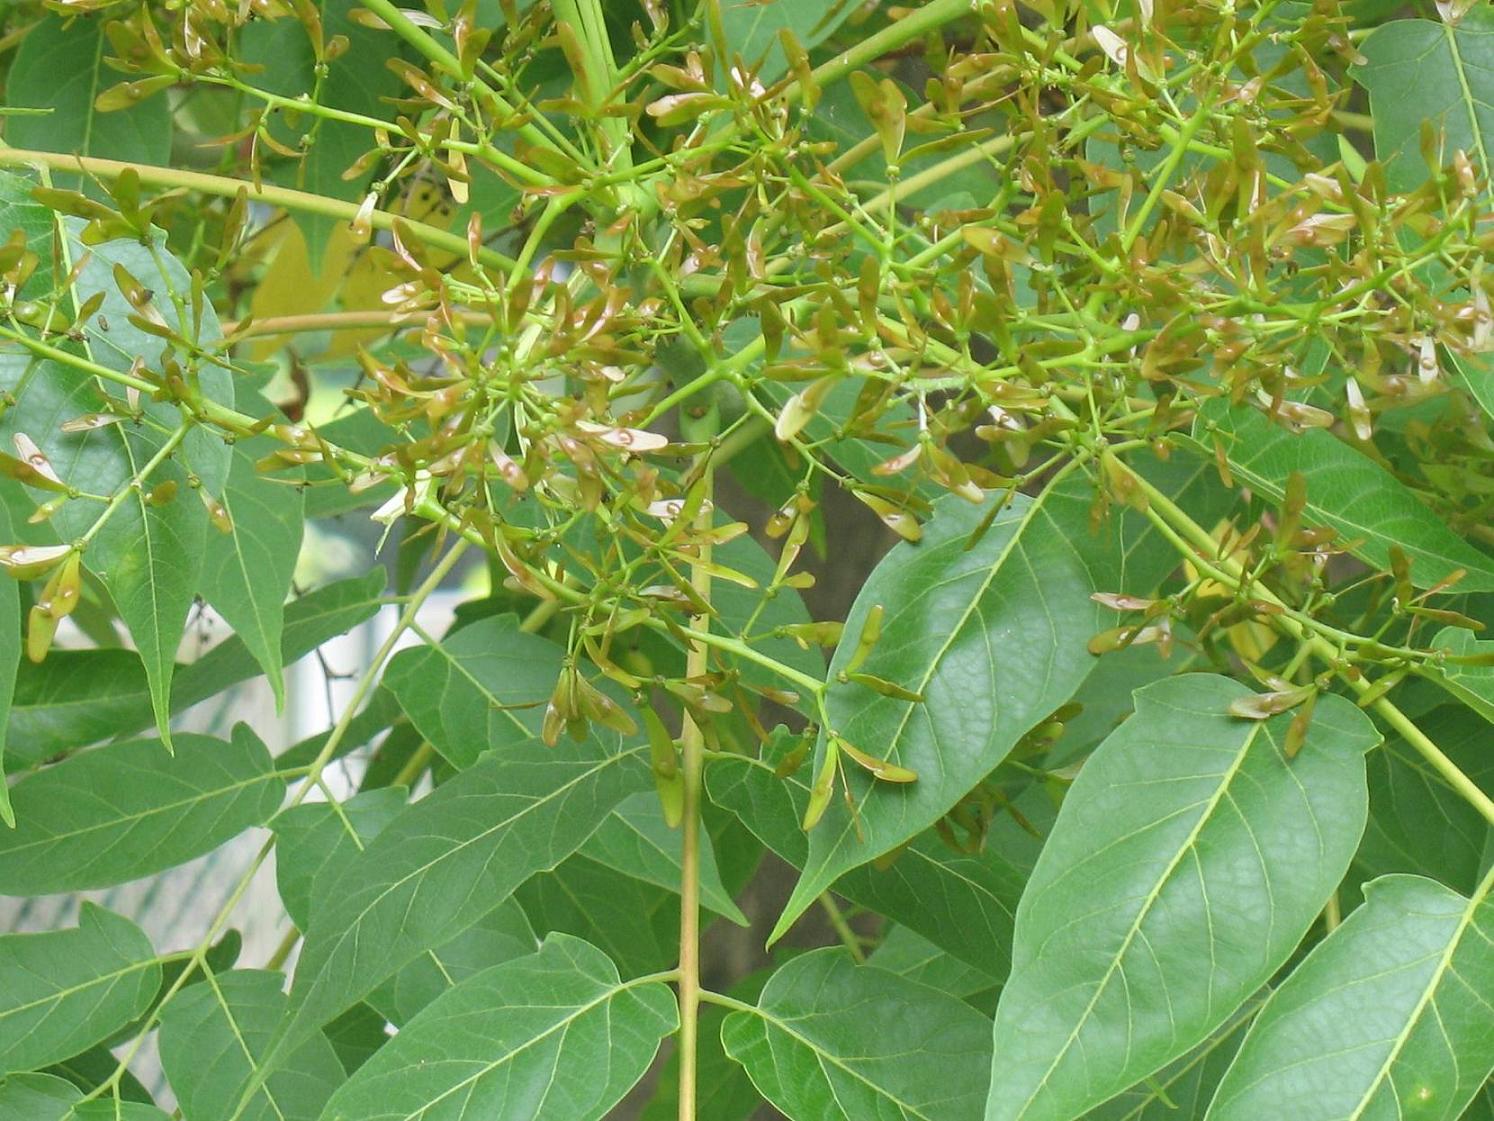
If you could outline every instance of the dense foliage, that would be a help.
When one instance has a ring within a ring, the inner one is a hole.
[[[423,0],[21,0],[4,11],[0,231],[0,689],[0,893],[26,897],[105,888],[181,865],[263,825],[270,838],[199,944],[161,947],[109,908],[85,902],[76,928],[0,937],[0,1119],[515,1121],[662,1118],[933,1121],[1490,1119],[1494,1062],[1494,642],[1478,636],[1494,613],[1493,12],[1480,0]],[[298,744],[183,729],[181,713],[263,674],[280,697],[285,668],[393,604],[399,617],[329,729]],[[758,971],[724,969],[701,952],[705,926],[735,922],[777,859],[797,869]],[[294,931],[272,960],[238,960],[235,904],[269,859]],[[233,631],[204,657],[177,662],[200,600]],[[295,563],[341,537],[359,551],[352,576]],[[174,1099],[155,1102],[131,1071],[156,1047]],[[471,591],[444,633],[425,608],[458,580]],[[818,594],[814,574],[850,574],[849,610]]]

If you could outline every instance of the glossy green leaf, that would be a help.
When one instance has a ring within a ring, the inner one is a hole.
[[[0,1072],[29,1070],[70,1058],[102,1040],[142,1012],[154,996],[161,969],[149,939],[130,921],[87,902],[83,904],[77,928],[54,932],[0,936]]]
[[[1012,971],[998,1005],[995,1030],[996,1067],[985,1121],[1067,1121],[1123,1091],[1202,1042],[1260,989],[1289,956],[1341,880],[1363,832],[1367,807],[1364,755],[1380,738],[1362,710],[1335,696],[1320,697],[1303,748],[1290,763],[1283,750],[1291,713],[1263,722],[1230,717],[1229,704],[1250,692],[1244,685],[1216,675],[1187,673],[1138,691],[1136,713],[1100,746],[1081,770],[1062,808],[1018,908]],[[1198,984],[1200,961],[1210,962],[1205,984]]]
[[[108,158],[161,166],[169,163],[172,131],[168,98],[163,92],[122,110],[100,114],[93,105],[98,94],[128,77],[103,62],[111,51],[101,18],[69,18],[63,14],[48,14],[21,41],[6,78],[7,105],[51,108],[46,116],[16,116],[6,123],[6,141],[12,147]],[[76,173],[57,176],[58,185],[72,186],[80,180]]]
[[[552,935],[537,953],[495,967],[466,980],[432,1003],[334,1094],[321,1119],[327,1121],[598,1121],[633,1086],[650,1064],[663,1036],[676,1029],[677,1013],[673,992],[660,981],[621,981],[613,963],[592,945],[564,935]]]
[[[797,957],[777,969],[763,990],[755,1011],[733,1011],[721,1029],[726,1052],[746,1068],[755,1085],[774,1106],[795,1121],[866,1121],[873,1118],[894,1121],[963,1121],[980,1117],[991,1053],[989,1020],[956,998],[880,969],[855,966],[843,950],[823,949]]]
[[[54,650],[42,664],[22,663],[8,728],[15,767],[35,764],[55,754],[112,737],[136,733],[151,723],[150,695],[141,662],[131,651],[107,650]],[[287,606],[281,648],[284,664],[291,664],[322,643],[373,617],[383,602],[384,571],[377,568],[370,573],[330,584],[304,595]],[[257,674],[256,661],[240,637],[231,636],[194,663],[179,667],[173,679],[171,709],[175,714]]]
[[[301,490],[269,479],[255,470],[256,461],[281,445],[266,436],[236,443],[226,486],[219,499],[231,520],[232,532],[227,534],[215,529],[208,534],[201,580],[201,593],[223,617],[263,669],[279,704],[283,706],[284,692],[282,653],[285,605],[301,544],[303,521]],[[267,415],[267,410],[257,408],[254,415]]]
[[[445,943],[493,909],[534,872],[552,867],[582,844],[610,809],[650,781],[637,749],[607,751],[594,740],[577,743],[566,738],[554,749],[531,742],[489,754],[395,817],[348,866],[348,886],[313,912],[292,992],[292,1039],[324,1023],[428,950]]]
[[[119,507],[85,552],[85,562],[103,581],[145,664],[158,731],[167,739],[174,659],[198,586],[209,529],[206,509],[193,493],[193,477],[213,495],[224,492],[231,451],[209,428],[193,428],[182,441],[180,454],[161,464]],[[197,328],[186,302],[192,286],[185,269],[161,247],[122,240],[91,246],[80,241],[81,222],[67,220],[70,259],[80,262],[73,297],[78,306],[99,292],[104,299],[85,333],[84,353],[103,365],[126,371],[139,357],[155,363],[164,348],[161,341],[129,324],[133,310],[114,277],[116,265],[157,293],[153,305],[168,324],[185,336],[208,344],[220,335],[215,314],[207,307]],[[161,426],[115,425],[70,436],[51,426],[37,439],[62,477],[92,493],[113,493],[141,471],[182,422],[178,405],[144,400],[141,407]],[[117,411],[125,402],[109,400],[92,377],[49,360],[46,380],[66,392],[65,404],[73,413]],[[227,367],[192,361],[203,394],[226,407],[234,404],[233,382]],[[69,503],[52,521],[64,538],[82,535],[97,518],[97,510],[89,504]],[[149,489],[175,482],[177,496],[160,506],[147,501]],[[39,387],[33,378],[22,414],[34,406]]]
[[[1399,738],[1391,737],[1383,748],[1367,756],[1370,802],[1369,820],[1355,863],[1367,879],[1392,873],[1419,874],[1439,881],[1461,892],[1473,892],[1482,875],[1486,853],[1494,831],[1475,806],[1452,789],[1421,755]],[[1418,720],[1418,726],[1466,774],[1485,791],[1494,792],[1494,753],[1490,753],[1488,727],[1454,706],[1446,706]]]
[[[555,643],[519,631],[516,617],[507,615],[477,621],[438,643],[420,646],[397,654],[385,672],[384,684],[398,699],[416,727],[447,760],[457,767],[469,767],[484,752],[495,747],[538,742],[543,713],[563,666],[563,652]]]
[[[844,780],[858,808],[855,820],[838,795],[811,834],[805,869],[771,937],[776,939],[842,874],[883,854],[930,826],[1000,762],[1026,731],[1069,699],[1095,665],[1086,644],[1112,614],[1089,599],[1093,592],[1118,589],[1128,568],[1122,564],[1118,515],[1098,535],[1090,529],[1091,487],[1082,477],[1071,476],[1032,498],[1016,494],[972,544],[998,495],[979,507],[952,496],[938,502],[920,544],[900,543],[878,565],[859,592],[831,666],[826,708],[831,726],[862,751],[910,769],[919,777],[912,783],[879,783],[858,766],[844,765]],[[854,682],[838,682],[835,675],[855,656],[864,621],[875,604],[885,608],[880,641],[860,669],[922,696],[917,702],[884,695]],[[827,749],[823,733],[810,772],[815,775]]]
[[[284,1015],[287,1006],[280,973],[256,970],[235,970],[218,975],[181,993],[168,1004],[161,1017],[160,1038],[161,1062],[180,1103],[184,1121],[221,1121],[234,1115],[242,1121],[315,1121],[331,1094],[344,1080],[344,1070],[329,1041],[319,1033],[310,1037],[257,1089],[242,1112],[235,1112]]]
[[[1388,1117],[1455,1121],[1494,1071],[1494,1033],[1490,1029],[1494,992],[1494,901],[1489,896],[1494,877],[1486,877],[1471,899],[1426,878],[1396,875],[1377,880],[1366,887],[1366,900],[1293,971],[1259,1014],[1206,1115],[1210,1121],[1252,1121],[1271,1113],[1309,1121]]]
[[[1378,568],[1389,569],[1391,547],[1398,547],[1411,562],[1411,579],[1417,587],[1431,587],[1461,569],[1468,573],[1457,585],[1460,591],[1494,591],[1494,561],[1451,532],[1427,503],[1383,468],[1322,428],[1293,434],[1251,407],[1231,407],[1222,399],[1214,399],[1201,408],[1194,429],[1194,444],[1212,458],[1215,437],[1221,442],[1237,481],[1276,501],[1282,501],[1288,479],[1296,472],[1307,481],[1304,521],[1336,529],[1339,543]]]
[[[674,892],[678,892],[681,876],[681,830],[671,828],[665,823],[657,795],[652,790],[632,796],[616,807],[581,847],[581,853],[604,866]],[[748,925],[748,921],[722,884],[711,839],[703,834],[698,871],[702,906],[742,926]]]
[[[174,756],[158,741],[136,741],[85,753],[25,778],[11,790],[18,820],[17,829],[0,831],[0,893],[28,895],[102,887],[143,877],[205,854],[249,827],[266,822],[279,807],[286,788],[263,743],[243,724],[236,726],[229,742],[193,734],[179,735]]]

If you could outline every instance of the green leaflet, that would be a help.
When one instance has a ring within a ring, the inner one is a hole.
[[[1397,874],[1368,884],[1365,902],[1294,970],[1258,1016],[1209,1109],[1207,1121],[1246,1121],[1277,1114],[1307,1121],[1392,1117],[1455,1121],[1494,1071],[1494,1032],[1490,1032],[1490,1010],[1494,1003],[1494,902],[1489,897],[1494,878],[1488,875],[1470,900],[1432,880]]]
[[[0,1121],[168,1121],[167,1115],[153,1105],[129,1100],[114,1100],[106,1097],[86,1102],[81,1101],[83,1092],[67,1080],[51,1074],[25,1073],[0,1079]]]
[[[12,117],[6,124],[6,142],[13,147],[107,158],[163,166],[170,160],[172,124],[167,95],[163,92],[118,111],[99,113],[93,105],[98,95],[130,76],[105,66],[103,57],[110,52],[102,19],[69,19],[60,14],[49,14],[21,40],[6,78],[6,104],[50,108],[50,115]],[[59,186],[75,187],[82,178],[73,172],[53,176]]]
[[[538,952],[494,967],[463,982],[433,1002],[350,1078],[326,1106],[324,1121],[598,1121],[632,1087],[651,1063],[662,1037],[678,1026],[673,993],[660,980],[622,982],[613,963],[595,947],[565,935],[551,935]]]
[[[161,971],[152,944],[138,928],[125,919],[85,901],[76,928],[54,932],[0,936],[0,1072],[28,1070],[71,1058],[107,1037],[147,1008],[156,991]]]
[[[0,583],[0,819],[6,827],[15,825],[8,787],[4,780],[5,771],[4,763],[10,718],[21,657],[22,639],[22,617],[19,586],[15,580],[7,579]],[[8,510],[0,503],[0,537],[6,542],[15,542]]]
[[[402,787],[386,787],[365,791],[335,806],[327,802],[305,803],[279,816],[274,823],[277,840],[277,882],[286,911],[301,930],[308,929],[314,903],[337,898],[360,852],[406,808],[406,790]],[[369,994],[367,1001],[397,1025],[405,1023],[452,984],[487,967],[534,950],[539,943],[519,905],[510,899],[444,944],[425,952]]]
[[[1009,962],[1013,918],[1026,876],[995,843],[978,855],[960,854],[929,833],[916,837],[885,870],[867,865],[851,870],[836,883],[836,892],[907,927],[969,964],[1001,978]],[[772,770],[799,739],[780,732],[764,748],[766,767],[746,758],[713,759],[705,773],[710,800],[731,811],[782,859],[801,868],[808,852],[808,840],[799,826],[808,800],[808,766],[781,780]]]
[[[995,1026],[996,1065],[985,1121],[1068,1121],[1119,1093],[1201,1043],[1267,981],[1292,952],[1341,880],[1364,829],[1367,805],[1363,756],[1380,738],[1362,711],[1337,696],[1321,696],[1302,751],[1288,764],[1282,747],[1291,713],[1266,721],[1244,721],[1227,714],[1230,702],[1251,692],[1238,682],[1211,674],[1186,674],[1138,690],[1136,713],[1100,746],[1081,770],[1062,807],[1018,908],[1012,972],[999,1001]],[[1199,961],[1212,963],[1200,985]]]
[[[218,975],[181,993],[168,1004],[161,1017],[160,1048],[162,1065],[180,1102],[184,1121],[220,1121],[234,1115],[241,1121],[315,1121],[334,1089],[343,1082],[344,1070],[328,1039],[318,1033],[307,1039],[255,1094],[241,1114],[234,1111],[284,1015],[286,1002],[280,973],[255,970],[235,970]]]
[[[215,607],[263,669],[279,706],[284,706],[283,663],[281,653],[285,607],[301,543],[303,527],[303,501],[300,489],[258,474],[255,461],[280,446],[276,440],[262,437],[236,442],[226,485],[220,499],[232,522],[231,534],[214,530],[207,535],[201,582],[202,595]],[[268,415],[269,407],[260,402],[249,405],[256,415]]]
[[[160,741],[137,741],[88,752],[27,777],[12,789],[18,824],[14,830],[0,831],[0,893],[26,895],[97,888],[136,879],[175,866],[211,850],[250,827],[268,821],[280,804],[286,787],[263,744],[245,724],[234,728],[230,742],[192,734],[179,735],[175,755],[169,754]]]
[[[989,1020],[956,998],[880,969],[855,965],[841,949],[824,949],[804,954],[779,967],[770,978],[753,1012],[733,1011],[721,1031],[727,1054],[745,1067],[758,1089],[775,1107],[795,1121],[862,1121],[873,1118],[895,1121],[964,1121],[979,1118],[991,1053]]]
[[[516,617],[508,615],[479,620],[441,641],[404,651],[392,659],[384,675],[384,685],[393,693],[422,735],[455,767],[469,767],[488,749],[538,743],[543,713],[563,666],[563,652],[554,642],[521,632]]]
[[[1322,428],[1292,434],[1251,407],[1232,407],[1223,398],[1214,398],[1199,410],[1190,444],[1212,457],[1215,436],[1221,441],[1237,480],[1280,502],[1290,475],[1298,472],[1307,482],[1304,518],[1312,524],[1330,526],[1339,532],[1339,543],[1378,568],[1389,569],[1391,546],[1399,547],[1411,562],[1411,578],[1417,587],[1431,587],[1462,568],[1467,574],[1457,585],[1459,591],[1494,591],[1494,560],[1456,536],[1422,500],[1383,468]]]
[[[158,732],[169,742],[169,697],[176,650],[196,589],[206,543],[207,511],[194,494],[189,472],[212,494],[222,493],[231,451],[210,429],[194,427],[181,439],[179,453],[158,465],[141,488],[131,488],[89,543],[84,561],[106,586],[144,662]],[[0,387],[19,402],[0,416],[0,439],[22,432],[35,441],[61,478],[85,493],[104,496],[119,493],[173,438],[183,421],[177,405],[143,399],[141,405],[153,424],[115,424],[78,433],[62,432],[60,424],[84,414],[129,411],[123,394],[69,363],[12,351],[0,358]],[[51,236],[38,248],[44,263],[32,285],[77,267],[71,295],[74,309],[101,292],[99,311],[82,330],[82,343],[66,343],[87,360],[124,372],[139,359],[156,369],[168,344],[129,323],[135,311],[115,280],[114,268],[120,267],[153,293],[152,306],[157,316],[185,337],[211,342],[221,334],[211,307],[202,307],[200,318],[189,305],[190,280],[182,266],[161,246],[121,240],[86,246],[80,239],[83,222],[71,218],[58,221],[63,257],[54,261]],[[50,212],[29,199],[30,181],[0,173],[0,219],[31,232],[52,221]],[[230,372],[210,361],[177,354],[208,398],[231,407],[235,397]],[[90,532],[100,513],[96,503],[73,500],[57,511],[51,522],[62,539],[78,539]],[[158,505],[147,500],[151,490],[168,483],[176,487],[175,497]]]
[[[403,810],[347,867],[347,888],[314,910],[292,991],[292,1016],[286,1034],[293,1043],[361,998],[408,963],[455,936],[497,906],[532,873],[553,866],[580,846],[612,807],[649,782],[637,748],[608,752],[592,739],[578,744],[566,738],[553,750],[532,742],[493,752],[443,784],[428,797]]]
[[[54,650],[41,665],[23,662],[8,726],[14,769],[36,764],[49,757],[111,737],[134,734],[151,723],[150,694],[138,657],[128,650]],[[371,618],[383,603],[384,571],[376,568],[369,573],[330,584],[304,595],[287,606],[281,645],[282,661],[289,665],[325,641]],[[257,674],[257,663],[241,638],[233,635],[195,662],[178,668],[173,677],[171,711],[177,713]]]
[[[1489,721],[1494,723],[1494,666],[1474,666],[1445,663],[1439,668],[1432,671],[1429,676],[1468,707]],[[1487,655],[1494,654],[1494,641],[1477,639],[1469,630],[1447,626],[1432,641],[1432,647],[1454,656]]]
[[[921,543],[897,545],[873,571],[858,595],[831,664],[827,709],[831,726],[860,750],[913,770],[919,779],[907,784],[878,783],[853,764],[843,761],[844,779],[859,810],[855,821],[838,795],[811,834],[805,869],[769,940],[777,939],[838,878],[929,827],[1002,760],[1026,731],[1069,699],[1096,663],[1086,644],[1111,615],[1089,597],[1134,581],[1131,556],[1122,550],[1119,515],[1092,533],[1089,515],[1092,491],[1085,478],[1071,474],[1032,499],[1016,494],[972,546],[971,539],[1003,494],[978,507],[952,496],[938,501]],[[856,651],[864,620],[874,604],[885,608],[880,641],[861,669],[923,696],[921,703],[899,699],[835,677]],[[810,773],[815,774],[827,748],[822,734]],[[1141,580],[1149,587],[1161,572]]]

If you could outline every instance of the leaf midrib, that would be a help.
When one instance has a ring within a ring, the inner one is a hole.
[[[1197,821],[1147,893],[1132,920],[1120,945],[1112,956],[1088,1003],[1036,1086],[1013,1116],[1018,1121],[1027,1114],[1028,1109],[1043,1091],[1055,1071],[1069,1052],[1088,1023],[1095,1007],[1107,989],[1114,974],[1140,931],[1143,924],[1186,855],[1192,852],[1206,825],[1211,822],[1244,764],[1257,737],[1264,726],[1264,722],[1252,722],[1230,766],[1220,774],[1217,787],[1204,804]]]

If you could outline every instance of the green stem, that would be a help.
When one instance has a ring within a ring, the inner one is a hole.
[[[314,214],[351,223],[359,214],[360,204],[283,187],[202,172],[75,155],[0,147],[0,166],[34,166],[89,175],[112,180],[132,169],[144,185],[169,188],[180,187],[219,197],[234,198],[242,191],[251,200],[298,212]],[[469,249],[466,237],[376,208],[366,218],[373,228],[392,232],[398,222],[401,233],[421,243],[466,258]],[[512,258],[487,247],[479,247],[478,255],[480,262],[506,270],[513,267]]]

